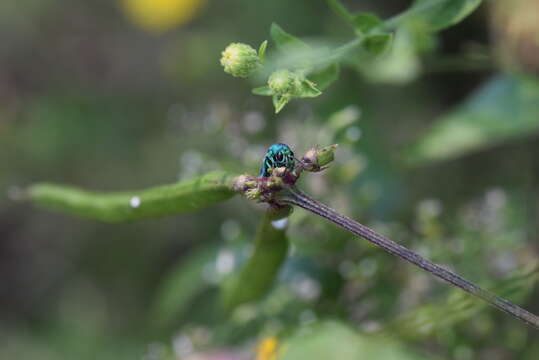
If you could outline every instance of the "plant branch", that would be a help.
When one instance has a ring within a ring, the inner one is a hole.
[[[500,310],[538,329],[539,329],[539,317],[512,303],[474,284],[455,273],[436,264],[414,252],[375,232],[369,228],[345,216],[340,214],[333,209],[311,198],[293,185],[277,194],[277,199],[279,203],[295,205],[322,217],[384,249],[388,252],[401,258],[421,268],[439,278],[485,301]]]
[[[139,191],[106,193],[89,191],[63,185],[51,184],[34,184],[27,190],[26,197],[35,204],[67,214],[81,216],[114,223],[191,212],[231,198],[235,194],[231,187],[233,176],[224,172],[214,172],[189,181],[169,185],[165,185]]]

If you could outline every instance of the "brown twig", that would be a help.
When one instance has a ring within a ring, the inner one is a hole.
[[[419,267],[450,284],[463,290],[485,301],[496,308],[528,324],[539,330],[539,317],[516,305],[476,285],[453,272],[441,266],[434,263],[411,250],[406,248],[379,234],[367,227],[339,213],[333,209],[313,199],[293,185],[282,190],[276,194],[275,199],[277,203],[295,205],[300,207],[324,218],[382,248],[388,252],[401,258]]]

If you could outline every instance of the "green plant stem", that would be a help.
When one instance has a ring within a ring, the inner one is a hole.
[[[356,38],[345,44],[337,48],[326,58],[319,61],[318,66],[325,66],[335,62],[339,62],[360,46],[364,40],[364,36],[357,36]]]
[[[496,308],[538,329],[539,329],[539,317],[516,305],[478,286],[458,275],[436,264],[414,252],[375,232],[369,228],[345,216],[340,214],[333,209],[313,199],[295,187],[291,187],[278,194],[278,201],[285,204],[295,205],[303,208],[326,219],[382,248],[388,252],[401,258],[419,267],[450,284],[463,290],[485,301]]]
[[[307,68],[311,70],[321,69],[335,63],[340,63],[354,51],[359,49],[365,38],[362,36],[358,36],[348,42],[331,50],[317,48],[305,50],[304,49],[299,52],[290,51],[286,54],[279,58],[277,62],[270,64],[260,72],[261,79],[268,76],[278,69],[282,69],[297,68],[297,64],[309,64],[303,69]]]
[[[27,191],[28,199],[38,205],[67,214],[80,216],[113,223],[191,212],[231,198],[235,193],[231,188],[233,176],[224,172],[213,172],[189,181],[137,191],[114,193],[93,192],[63,185],[51,184],[34,184]]]

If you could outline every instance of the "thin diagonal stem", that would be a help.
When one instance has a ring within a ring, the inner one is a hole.
[[[296,205],[314,213],[361,237],[391,253],[423,269],[437,277],[485,301],[500,310],[507,313],[532,326],[539,329],[539,317],[516,305],[478,286],[458,275],[436,264],[414,252],[375,232],[369,228],[345,216],[340,214],[333,209],[313,199],[295,187],[291,187],[278,194],[278,201],[282,203]]]

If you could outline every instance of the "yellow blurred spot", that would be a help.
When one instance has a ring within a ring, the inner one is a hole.
[[[256,360],[277,360],[278,341],[276,337],[266,337],[260,342],[258,346]]]
[[[155,33],[161,33],[188,22],[193,18],[206,2],[206,0],[122,0],[122,6],[126,14],[134,24],[148,31]]]

